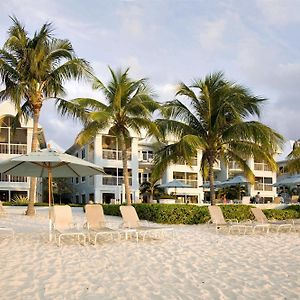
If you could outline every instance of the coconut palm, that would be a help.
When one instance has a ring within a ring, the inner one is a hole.
[[[164,194],[164,188],[161,188],[159,183],[158,182],[160,179],[160,177],[157,177],[151,176],[148,181],[143,182],[140,186],[140,193],[143,194],[147,194],[151,197],[149,197],[149,202],[151,203],[154,197],[158,197]]]
[[[52,35],[51,23],[44,24],[39,31],[35,32],[34,36],[30,37],[23,26],[16,17],[12,17],[13,24],[8,31],[8,38],[0,52],[0,81],[6,86],[0,93],[0,99],[3,100],[9,99],[14,102],[18,111],[17,118],[24,117],[33,117],[33,134],[31,148],[32,151],[36,151],[38,146],[38,125],[40,114],[44,101],[53,98],[62,97],[66,94],[63,85],[68,79],[79,79],[91,72],[89,65],[85,60],[76,57],[72,45],[69,40],[56,39]],[[30,189],[29,203],[27,211],[27,215],[35,215],[34,204],[36,180],[31,178]]]
[[[163,169],[170,163],[175,163],[179,161],[184,161],[190,164],[192,159],[202,149],[202,169],[208,168],[210,187],[210,196],[211,204],[215,204],[214,179],[214,163],[222,158],[225,162],[234,159],[244,171],[250,182],[254,182],[254,176],[246,161],[249,157],[262,159],[276,170],[276,164],[272,155],[277,151],[283,140],[280,135],[267,126],[257,121],[249,121],[249,117],[259,117],[261,105],[265,99],[252,95],[250,91],[239,85],[226,80],[221,72],[208,75],[203,79],[194,81],[191,86],[180,83],[176,96],[185,96],[189,101],[189,106],[177,99],[166,103],[164,107],[164,119],[158,119],[157,123],[163,135],[171,135],[177,139],[175,143],[164,146],[155,156],[156,169]]]
[[[160,107],[158,103],[153,98],[146,79],[134,80],[130,79],[128,75],[129,68],[122,72],[121,70],[115,71],[109,68],[112,77],[108,85],[103,84],[98,78],[94,78],[93,88],[102,92],[106,101],[106,104],[97,100],[88,98],[78,98],[71,101],[58,101],[58,108],[62,115],[68,115],[79,119],[83,122],[84,127],[77,137],[76,141],[79,145],[83,145],[93,138],[100,132],[105,129],[109,129],[109,133],[117,138],[122,152],[123,170],[126,200],[129,205],[131,204],[129,183],[128,160],[128,151],[131,145],[130,131],[140,134],[142,129],[146,129],[150,133],[157,134],[155,125],[151,119],[152,112]]]
[[[289,173],[299,173],[300,171],[300,140],[298,140],[294,142],[292,151],[291,152],[288,156],[288,161],[286,167]]]

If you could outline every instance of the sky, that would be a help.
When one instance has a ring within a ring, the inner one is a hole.
[[[147,77],[160,102],[172,100],[178,83],[182,81],[187,84],[208,74],[217,71],[223,71],[227,79],[246,86],[255,94],[269,99],[263,106],[260,121],[270,126],[288,139],[300,139],[300,102],[298,88],[300,84],[300,0],[142,0],[138,1],[128,0],[124,1],[112,0],[85,1],[73,0],[11,0],[0,2],[0,47],[6,41],[8,28],[13,24],[8,16],[14,15],[20,20],[31,35],[46,22],[53,22],[55,38],[68,38],[72,43],[77,55],[89,61],[94,69],[96,76],[106,83],[109,79],[108,65],[114,69],[130,67],[130,76],[135,79]],[[65,149],[70,147],[81,128],[81,124],[73,120],[60,117],[57,113],[53,101],[46,101],[43,107],[40,122],[44,129],[47,141],[51,140]],[[98,92],[92,90],[86,82],[69,82],[65,84],[68,93],[65,99],[72,99],[78,97],[92,97],[101,101],[104,97]]]

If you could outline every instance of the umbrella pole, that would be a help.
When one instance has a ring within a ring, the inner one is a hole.
[[[52,168],[48,167],[48,200],[49,218],[49,240],[51,243],[52,239],[52,217],[51,204],[51,200],[52,182],[52,178],[51,169]]]

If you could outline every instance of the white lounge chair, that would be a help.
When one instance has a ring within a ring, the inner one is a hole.
[[[237,229],[239,233],[246,233],[246,229],[250,226],[247,224],[240,224],[237,219],[229,219],[225,220],[223,213],[220,207],[215,205],[213,206],[208,206],[208,208],[211,218],[208,222],[208,224],[214,224],[216,229],[216,233],[223,229],[227,230],[230,234],[232,230]]]
[[[79,240],[80,237],[82,237],[84,246],[86,240],[86,236],[84,232],[79,230],[77,224],[73,223],[71,206],[67,205],[63,206],[55,206],[57,205],[53,206],[53,224],[55,240],[58,244],[59,247],[61,243],[61,237],[64,236],[75,236]],[[58,243],[57,241],[58,238]]]
[[[103,236],[110,236],[112,240],[115,234],[119,236],[119,231],[111,229],[112,228],[107,227],[103,210],[103,207],[99,204],[92,204],[90,205],[86,205],[85,208],[85,213],[87,222],[86,224],[88,231],[89,241],[91,240],[91,236],[94,235],[94,244],[96,245],[98,237]]]
[[[250,209],[255,217],[257,223],[256,226],[257,228],[263,226],[269,226],[269,228],[274,227],[278,233],[280,230],[281,229],[286,229],[287,231],[291,231],[293,226],[292,225],[291,223],[282,222],[278,221],[269,221],[266,216],[260,208],[255,207]],[[253,231],[255,230],[254,228]]]
[[[166,232],[172,232],[172,236],[173,238],[174,234],[173,228],[167,227],[162,227],[146,226],[142,225],[142,224],[137,214],[136,209],[132,206],[120,206],[120,209],[123,220],[123,228],[132,229],[136,230],[136,239],[138,242],[139,236],[142,236],[143,240],[144,240],[147,235],[149,236],[153,235],[158,236],[158,235],[162,236]]]

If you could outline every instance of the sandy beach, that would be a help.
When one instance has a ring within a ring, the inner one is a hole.
[[[91,245],[83,246],[74,241],[63,242],[60,248],[48,241],[48,221],[46,208],[37,208],[37,217],[31,218],[22,215],[25,207],[6,207],[7,216],[0,218],[0,225],[14,228],[16,232],[15,240],[6,239],[0,232],[1,269],[0,278],[1,299],[149,299],[300,299],[300,233],[241,235],[216,234],[214,230],[204,225],[175,225],[175,239],[148,240],[137,243],[133,240],[104,241],[96,246]],[[81,208],[73,208],[74,220],[80,224],[84,223],[84,215]],[[115,226],[121,222],[121,218],[108,216],[107,221],[113,221]]]

